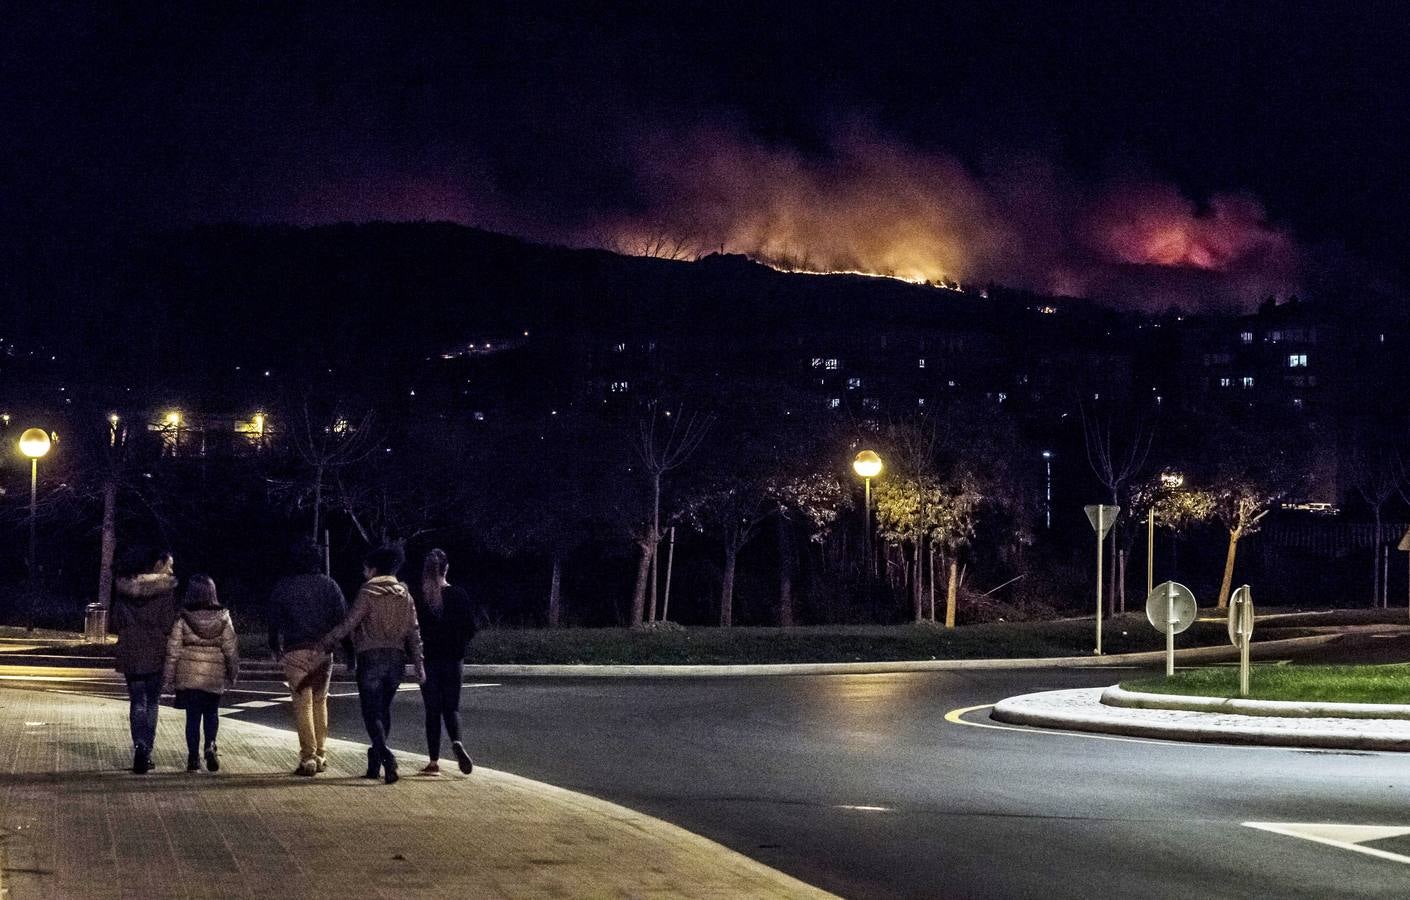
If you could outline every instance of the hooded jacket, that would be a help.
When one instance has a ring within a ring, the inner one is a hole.
[[[330,649],[351,635],[355,651],[360,654],[375,649],[397,649],[407,653],[419,672],[422,668],[422,646],[414,602],[408,588],[393,575],[373,577],[363,584],[347,617],[320,642],[324,650]]]
[[[173,575],[145,574],[130,578],[120,578],[117,582],[117,593],[113,601],[111,615],[111,629],[119,638],[115,652],[115,669],[126,675],[151,675],[162,671],[168,635],[177,616],[175,593],[177,580]]]
[[[199,690],[217,694],[224,691],[227,682],[232,685],[237,681],[239,663],[237,638],[229,612],[222,609],[184,610],[169,632],[163,680],[163,684],[178,690]]]

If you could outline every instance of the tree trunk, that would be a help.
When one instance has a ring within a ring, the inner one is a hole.
[[[661,477],[658,472],[653,479],[653,515],[651,536],[652,546],[648,577],[650,581],[650,604],[648,620],[654,623],[657,619],[657,604],[659,575],[656,564],[661,539],[660,516]]]
[[[1118,596],[1118,610],[1122,613],[1126,613],[1126,595],[1127,565],[1129,550],[1121,549],[1118,555],[1118,574],[1117,578]]]
[[[1372,607],[1385,606],[1385,598],[1381,582],[1381,575],[1382,567],[1381,563],[1382,547],[1381,509],[1377,506],[1374,510],[1373,563],[1373,600]]]
[[[914,621],[918,623],[924,620],[924,600],[923,561],[924,557],[923,544],[923,538],[917,538],[916,542],[913,565],[914,578],[912,588]]]
[[[553,555],[548,605],[548,628],[560,628],[561,620],[561,575],[562,563],[561,556],[556,550]]]
[[[652,559],[652,543],[643,540],[639,545],[641,553],[633,597],[630,625],[634,627],[642,626],[644,619],[647,582],[650,575]]]
[[[99,581],[97,602],[106,608],[111,601],[113,581],[113,565],[116,543],[115,517],[118,485],[115,477],[111,477],[105,482],[103,491],[104,503],[102,522]]]
[[[732,544],[726,543],[725,558],[721,592],[720,623],[721,627],[731,627],[733,616],[733,595],[738,551]]]
[[[321,531],[321,516],[324,473],[324,467],[320,464],[316,469],[314,492],[313,538],[316,544],[319,540]]]
[[[1241,532],[1238,528],[1230,531],[1226,560],[1218,601],[1218,609],[1227,609],[1232,586],[1237,544],[1241,536]]]
[[[932,623],[936,621],[936,561],[933,540],[927,547],[929,578],[929,613],[928,618]]]
[[[795,623],[795,615],[793,597],[793,584],[796,565],[795,550],[787,519],[779,512],[776,526],[779,560],[779,623],[781,627],[792,627]]]
[[[959,577],[958,570],[958,559],[957,554],[951,557],[949,567],[949,574],[946,593],[945,627],[950,629],[955,628],[957,600],[957,593]]]

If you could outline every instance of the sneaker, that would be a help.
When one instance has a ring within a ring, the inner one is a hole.
[[[150,771],[152,767],[150,755],[150,751],[145,745],[139,744],[134,747],[134,752],[132,768],[133,774],[142,775]]]
[[[296,768],[293,774],[300,776],[314,776],[318,770],[316,760],[311,759],[302,760]]]
[[[326,755],[320,753],[314,757],[315,764],[317,773],[321,774],[325,772],[327,768]]]
[[[364,777],[371,779],[375,779],[381,776],[381,762],[374,748],[369,748],[367,752],[367,770]]]
[[[200,771],[200,761],[198,756],[194,754],[189,755],[186,770],[188,772],[196,772]]]
[[[217,747],[215,744],[211,744],[206,747],[204,755],[207,770],[213,773],[219,771],[220,765]]]
[[[383,759],[383,777],[385,784],[390,785],[395,783],[398,779],[397,762],[394,756],[390,751],[385,751]]]
[[[438,776],[441,774],[438,762],[431,761],[417,773],[420,776]]]
[[[463,774],[468,775],[472,773],[473,769],[473,761],[461,742],[457,741],[452,744],[453,752],[458,762],[460,770]]]

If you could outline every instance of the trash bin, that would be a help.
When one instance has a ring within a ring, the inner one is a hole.
[[[101,644],[106,642],[107,636],[107,626],[108,610],[104,604],[95,602],[87,605],[85,609],[85,625],[84,632],[86,642],[93,644]]]

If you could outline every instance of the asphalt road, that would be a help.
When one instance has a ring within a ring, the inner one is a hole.
[[[1410,835],[1363,842],[1361,851],[1244,826],[1244,822],[1403,825],[1410,834],[1410,760],[1403,755],[1187,745],[996,726],[980,708],[949,722],[945,714],[1028,691],[1107,684],[1131,672],[1033,669],[893,675],[702,679],[509,679],[464,689],[467,745],[479,763],[615,801],[680,825],[819,886],[849,897],[1187,898],[1191,896],[1305,898],[1410,896]],[[271,702],[235,715],[287,728],[287,703],[275,702],[280,683],[247,683],[226,702]],[[409,689],[396,702],[394,745],[423,753],[420,697]],[[333,729],[338,737],[364,741],[355,696],[333,699]],[[1367,847],[1407,859],[1368,855]]]

